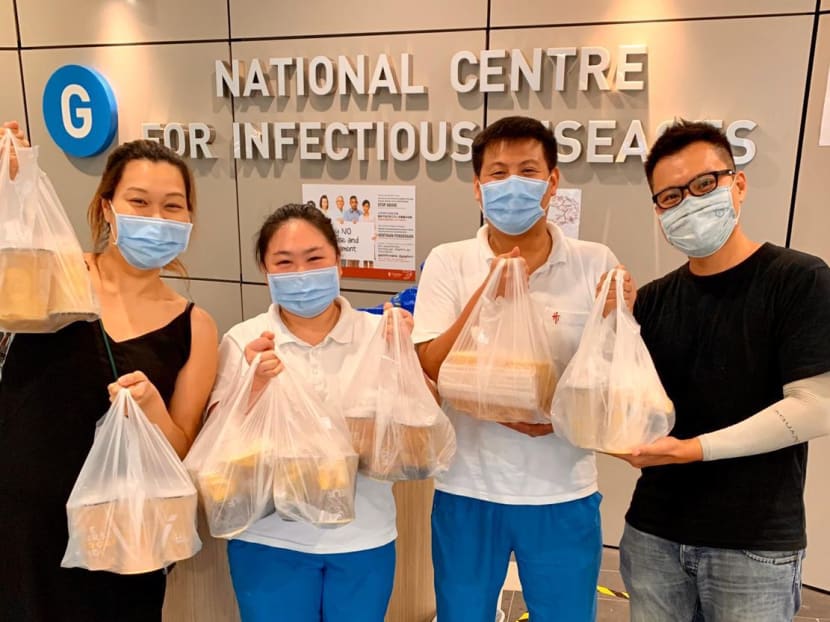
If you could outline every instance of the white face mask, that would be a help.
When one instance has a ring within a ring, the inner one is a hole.
[[[696,258],[708,257],[722,248],[732,233],[738,221],[732,198],[731,186],[722,186],[701,197],[690,195],[675,207],[671,208],[659,216],[661,226],[670,244],[688,256]]]

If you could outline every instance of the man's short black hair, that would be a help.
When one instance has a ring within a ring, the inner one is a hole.
[[[657,164],[661,159],[675,154],[691,144],[698,142],[705,142],[722,151],[723,155],[727,157],[729,166],[735,168],[734,158],[731,146],[724,132],[710,123],[681,119],[674,122],[655,142],[650,151],[644,166],[648,182],[651,187],[653,172]]]
[[[472,147],[472,158],[475,175],[479,176],[481,172],[485,150],[490,145],[502,141],[511,141],[531,139],[539,141],[542,145],[546,162],[551,171],[557,166],[557,143],[552,131],[546,128],[539,120],[523,116],[510,116],[498,120],[486,127],[475,137]]]

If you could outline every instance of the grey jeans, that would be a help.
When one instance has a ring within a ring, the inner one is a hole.
[[[620,548],[620,570],[630,597],[631,622],[790,622],[801,605],[801,574],[804,551],[772,551],[728,549],[683,545],[642,532],[626,524]]]

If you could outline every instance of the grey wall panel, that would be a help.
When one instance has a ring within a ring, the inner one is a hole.
[[[216,323],[220,336],[242,320],[241,286],[237,283],[233,283],[174,278],[164,278],[165,282],[172,288],[210,313]]]
[[[145,122],[202,122],[214,125],[217,135],[213,148],[219,159],[192,161],[197,180],[197,214],[190,250],[183,256],[191,277],[239,279],[237,220],[233,163],[229,158],[230,148],[231,109],[229,102],[213,97],[213,59],[227,57],[227,44],[184,44],[179,45],[37,50],[24,52],[24,68],[33,141],[41,145],[41,163],[52,180],[84,245],[90,244],[85,218],[87,205],[94,192],[106,160],[106,154],[80,160],[61,152],[46,132],[41,110],[41,98],[45,82],[57,68],[69,62],[93,66],[109,80],[118,101],[119,113],[119,135],[112,145],[141,137],[141,125]]]
[[[243,312],[243,319],[249,319],[267,310],[271,303],[268,287],[263,283],[262,285],[242,284],[242,290]]]
[[[830,103],[826,103],[830,66],[830,15],[821,15],[807,115],[801,165],[800,169],[791,243],[793,247],[819,255],[830,263],[830,236],[828,236],[827,211],[830,182],[826,173],[830,168],[830,146],[819,146],[819,140],[822,117],[826,105],[827,109],[826,115],[830,116]]]
[[[487,0],[454,0],[450,6],[445,0],[422,0],[415,2],[404,0],[367,0],[360,2],[332,2],[325,0],[311,0],[300,3],[293,3],[290,10],[286,10],[286,4],[274,0],[231,0],[231,28],[233,37],[262,37],[300,35],[386,32],[408,30],[464,28],[481,28],[486,26]]]
[[[14,12],[13,0],[0,0],[0,47],[17,47],[17,33]]]
[[[603,542],[607,545],[618,546],[623,533],[624,523],[624,515],[627,510],[631,500],[635,484],[640,474],[640,470],[634,468],[620,459],[603,454],[597,454],[598,484],[603,497],[601,508]]]
[[[606,0],[584,0],[580,2],[540,2],[536,0],[492,0],[491,25],[496,26],[613,22],[620,22],[725,16],[756,15],[813,11],[815,7],[814,0],[733,0],[729,2],[718,0],[666,0],[658,2]]]
[[[171,3],[160,0],[119,1],[77,0],[70,2],[56,2],[48,0],[17,0],[22,42],[23,46],[68,45],[98,43],[135,43],[140,42],[228,38],[226,0],[177,0]]]
[[[25,121],[23,91],[20,78],[18,52],[2,50],[0,54],[0,83],[4,86],[0,90],[0,123],[7,120],[17,120],[25,130]]]
[[[827,494],[827,478],[830,471],[830,437],[826,437],[810,442],[807,481],[805,496],[807,523],[808,554],[804,561],[803,580],[806,584],[826,590],[830,590],[830,534],[827,527],[830,522],[830,501]]]
[[[586,125],[589,120],[617,119],[613,146],[600,152],[616,154],[631,120],[642,120],[647,140],[653,141],[658,124],[676,116],[695,119],[753,120],[759,125],[749,135],[757,145],[757,156],[746,168],[750,191],[740,220],[752,237],[784,244],[812,22],[811,16],[747,20],[741,24],[742,46],[735,46],[735,30],[731,21],[693,22],[494,31],[491,37],[491,48],[522,48],[528,57],[532,48],[555,42],[559,46],[603,45],[614,55],[619,44],[647,44],[645,90],[620,92],[578,91],[577,69],[566,71],[565,91],[554,92],[548,80],[541,93],[493,93],[489,99],[489,119],[521,112],[556,122],[571,119]],[[640,157],[634,156],[619,164],[586,163],[586,129],[574,133],[583,143],[583,155],[575,162],[561,165],[563,187],[583,188],[581,238],[606,242],[641,284],[679,265],[685,259],[667,245],[656,223]],[[775,97],[751,97],[762,83],[764,93],[776,93]],[[769,72],[770,66],[787,67],[787,71]],[[706,75],[705,97],[698,77]],[[767,44],[774,39],[779,44],[773,47]]]
[[[821,120],[826,106],[826,114],[830,117],[830,99],[827,92],[830,68],[830,15],[821,15],[807,115],[791,243],[793,248],[818,255],[830,263],[830,225],[828,221],[828,208],[830,193],[830,146],[819,146]],[[806,493],[809,553],[805,561],[803,580],[807,583],[830,591],[830,534],[826,527],[830,522],[830,501],[827,494],[827,475],[830,471],[830,437],[810,442],[810,453]]]
[[[272,56],[354,56],[362,52],[372,59],[385,52],[396,59],[402,51],[414,54],[413,73],[415,82],[430,86],[427,95],[387,96],[350,96],[265,98],[261,96],[236,100],[236,120],[240,122],[295,121],[347,122],[358,121],[462,121],[482,122],[482,94],[459,95],[447,87],[449,62],[455,51],[466,48],[479,49],[485,41],[483,32],[433,34],[233,43],[234,59],[268,58]],[[289,148],[286,160],[247,160],[239,163],[239,198],[244,280],[256,280],[259,274],[253,259],[253,237],[267,214],[284,203],[300,200],[302,183],[325,183],[415,185],[417,206],[416,259],[419,265],[431,248],[440,243],[471,236],[479,225],[479,212],[471,189],[472,171],[469,163],[456,163],[448,157],[434,164],[417,157],[406,162],[342,160],[301,161],[296,148]],[[383,291],[395,291],[409,284],[383,281],[360,281],[358,285],[345,279],[344,287],[366,288]]]

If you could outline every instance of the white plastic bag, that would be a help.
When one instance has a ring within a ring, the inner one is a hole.
[[[349,394],[344,397],[343,412],[352,437],[352,443],[359,456],[361,472],[376,479],[391,481],[422,479],[433,477],[447,470],[455,454],[456,444],[454,429],[426,386],[424,376],[410,336],[402,327],[399,312],[393,308],[384,312],[382,320],[352,380],[346,386],[350,387]]]
[[[277,413],[275,420],[275,455],[273,485],[273,498],[277,513],[285,519],[303,521],[322,527],[339,527],[355,519],[355,500],[358,457],[352,446],[346,423],[338,408],[323,401],[301,377],[295,365],[278,352],[285,368],[269,385],[255,407]]]
[[[258,520],[276,511],[285,519],[304,521],[320,526],[337,526],[353,521],[357,463],[357,456],[352,448],[343,417],[317,397],[279,352],[286,368],[252,400],[251,389],[259,362],[258,356],[240,376],[230,398],[217,406],[184,462],[197,483],[211,533],[215,537],[230,538],[244,531]]]
[[[148,420],[127,389],[119,392],[110,409],[99,423],[91,449],[78,476],[67,503],[69,540],[61,566],[128,574],[149,572],[194,555],[201,549],[201,543],[196,530],[197,494],[180,460],[162,432]]]
[[[234,388],[227,399],[219,403],[196,439],[185,460],[185,465],[197,485],[211,535],[222,538],[230,538],[242,532],[259,519],[273,512],[274,508],[272,499],[274,435],[274,414],[263,408],[251,409],[251,389],[260,357],[256,356],[250,367],[242,366]]]
[[[592,309],[577,350],[561,377],[553,399],[551,416],[555,432],[576,446],[611,453],[624,454],[667,435],[675,425],[674,408],[661,383],[647,348],[640,335],[640,327],[625,304],[623,294],[623,272],[615,271],[608,275]],[[616,281],[616,310],[603,319],[603,312],[612,280]]]
[[[8,131],[0,139],[0,293],[0,331],[31,333],[54,332],[75,321],[96,319],[99,314],[99,306],[94,295],[80,245],[72,227],[50,182],[37,165],[37,148],[24,148]],[[19,164],[19,171],[14,181],[9,178],[12,146],[16,152]]]
[[[440,369],[437,386],[442,397],[457,409],[480,419],[502,422],[548,423],[550,403],[556,385],[557,375],[553,359],[552,350],[542,317],[530,295],[523,260],[517,259],[499,260],[470,316]]]

